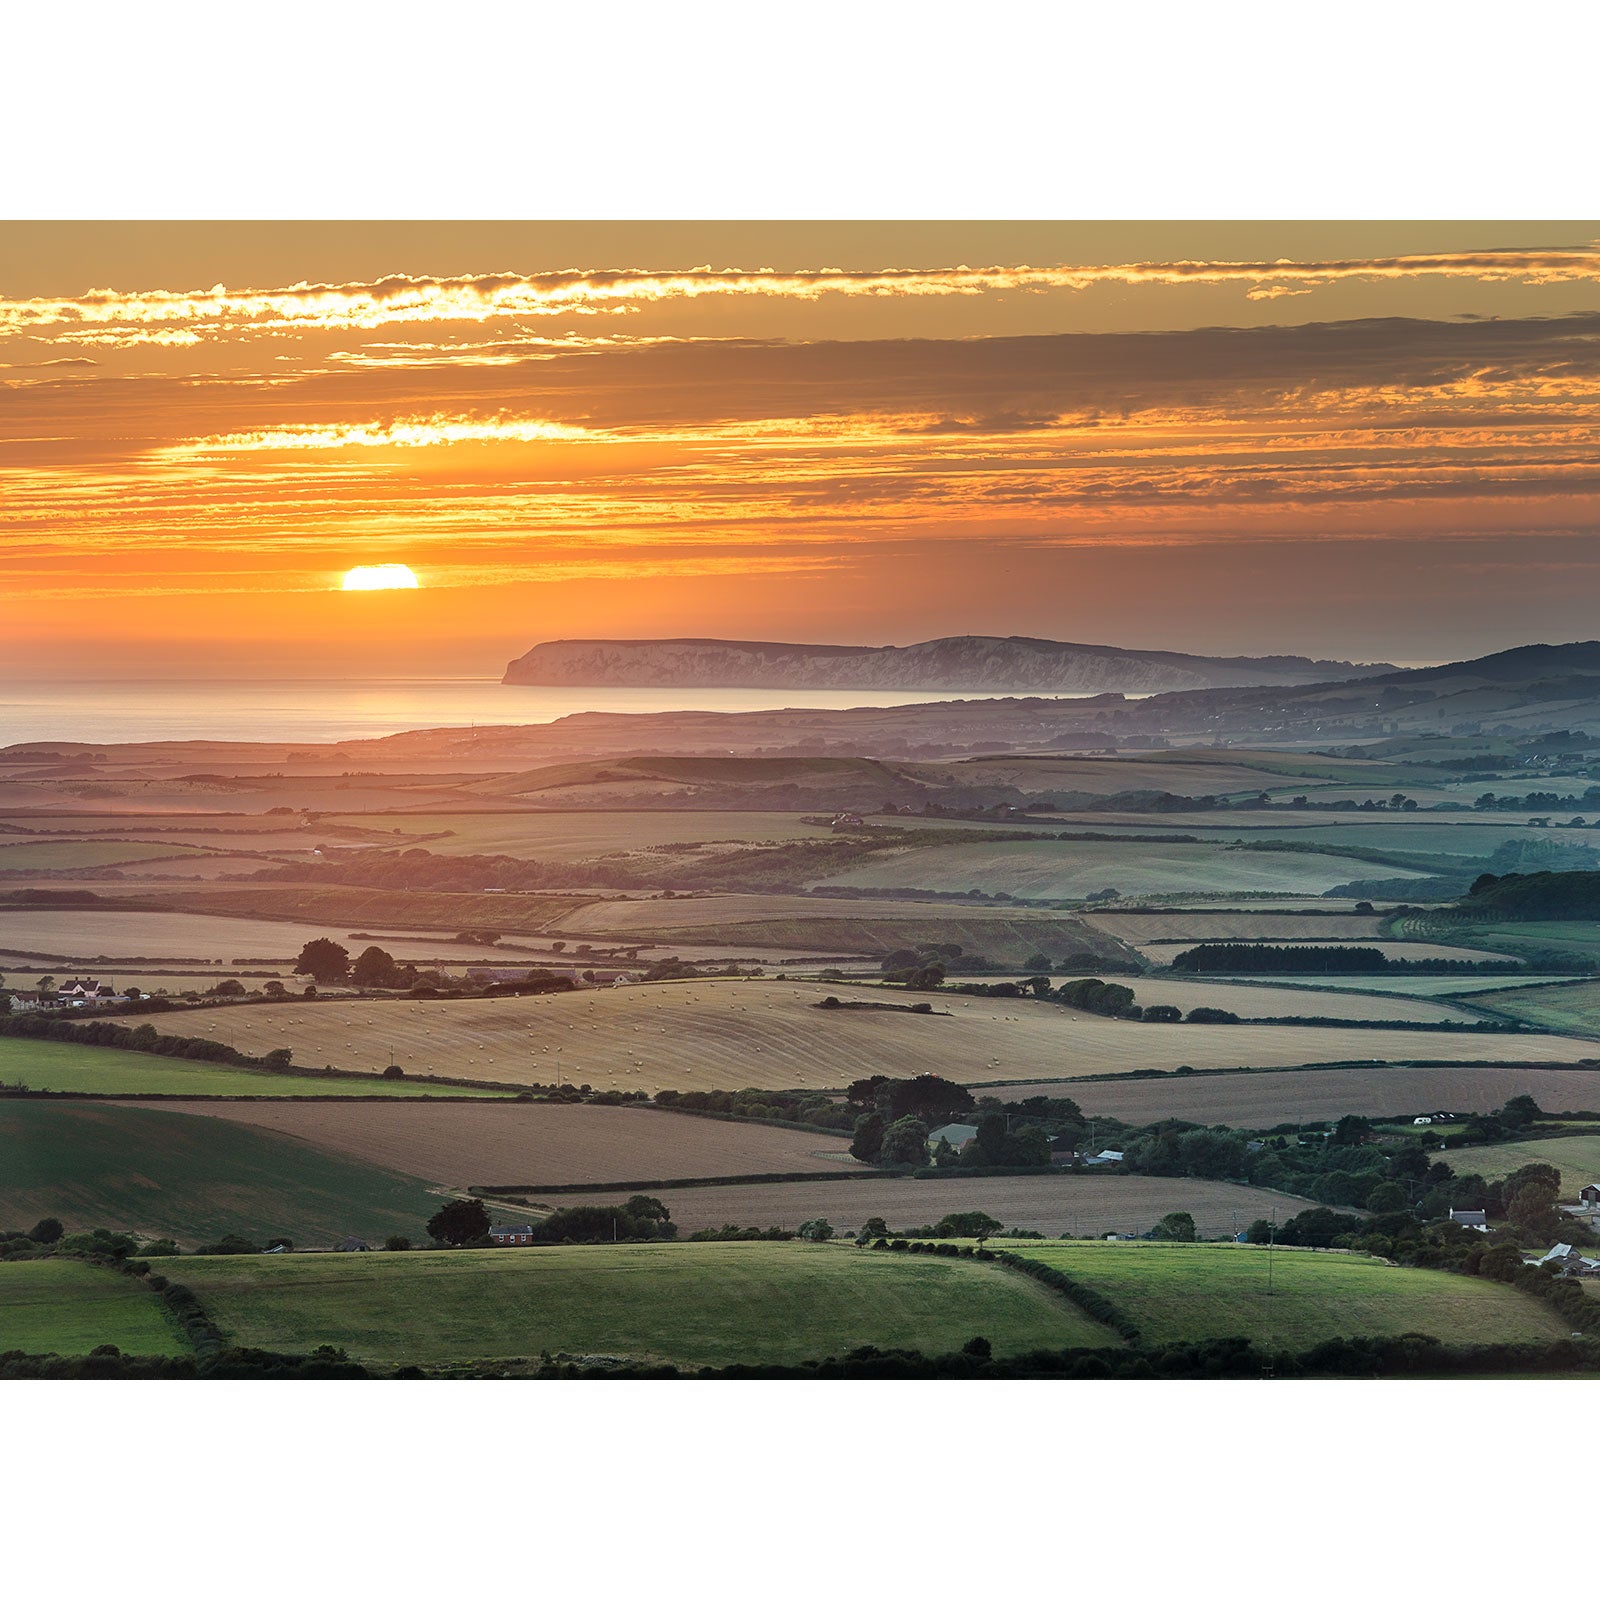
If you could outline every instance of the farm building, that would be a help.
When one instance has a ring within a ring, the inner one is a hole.
[[[364,1240],[354,1236],[350,1236],[344,1239],[335,1247],[337,1251],[350,1253],[370,1251],[370,1247]]]
[[[1600,1184],[1591,1183],[1583,1186],[1579,1191],[1579,1203],[1584,1210],[1600,1209]]]
[[[977,1129],[975,1125],[963,1124],[947,1124],[931,1131],[928,1136],[928,1143],[932,1146],[937,1146],[941,1139],[948,1141],[952,1148],[959,1152],[976,1137]]]
[[[489,1229],[489,1238],[496,1246],[531,1246],[535,1241],[534,1229],[529,1223],[496,1224]]]
[[[1534,1264],[1541,1267],[1555,1263],[1564,1276],[1600,1276],[1600,1259],[1583,1257],[1573,1245],[1562,1243],[1555,1245]]]

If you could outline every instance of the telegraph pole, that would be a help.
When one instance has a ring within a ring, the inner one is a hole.
[[[1271,1221],[1269,1226],[1268,1263],[1268,1294],[1272,1296],[1274,1292],[1273,1283],[1273,1249],[1275,1241],[1276,1223],[1276,1207],[1273,1206],[1271,1216]]]

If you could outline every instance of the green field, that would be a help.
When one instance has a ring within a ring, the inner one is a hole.
[[[1600,923],[1579,920],[1545,922],[1529,921],[1488,922],[1424,914],[1395,919],[1394,936],[1408,940],[1434,940],[1471,947],[1498,956],[1535,960],[1548,953],[1578,956],[1600,961]]]
[[[82,1355],[102,1344],[112,1344],[127,1355],[180,1355],[188,1348],[153,1292],[114,1271],[67,1259],[0,1263],[0,1350],[21,1350],[31,1354]]]
[[[1303,1349],[1329,1338],[1423,1333],[1457,1345],[1566,1338],[1571,1332],[1547,1306],[1502,1284],[1435,1271],[1391,1266],[1368,1257],[1293,1250],[1272,1250],[1272,1293],[1268,1293],[1268,1251],[1259,1247],[1226,1245],[1020,1244],[1016,1253],[1045,1262],[1103,1294],[1131,1318],[1148,1344],[1244,1335],[1266,1348]]]
[[[648,1245],[333,1256],[183,1258],[164,1267],[174,1280],[191,1285],[228,1335],[243,1344],[299,1351],[330,1341],[363,1361],[437,1363],[539,1355],[544,1350],[716,1365],[742,1361],[791,1362],[845,1352],[866,1343],[945,1354],[981,1334],[1001,1353],[1117,1344],[1117,1338],[1061,1297],[994,1263],[861,1252],[847,1246],[753,1243]]]
[[[1479,1002],[1497,1012],[1557,1031],[1600,1038],[1600,981],[1588,981],[1517,990],[1510,993],[1490,996]]]
[[[27,1228],[44,1216],[56,1216],[72,1230],[106,1226],[197,1247],[232,1231],[257,1242],[281,1234],[301,1244],[333,1245],[351,1233],[378,1242],[396,1232],[424,1241],[423,1224],[441,1202],[422,1182],[364,1162],[323,1151],[299,1140],[215,1119],[103,1103],[0,1100],[0,1228]]]
[[[1532,1162],[1546,1163],[1562,1172],[1561,1198],[1576,1201],[1578,1188],[1600,1178],[1600,1134],[1579,1133],[1543,1139],[1535,1139],[1450,1150],[1442,1158],[1460,1175],[1476,1174],[1491,1179],[1503,1177]]]
[[[367,1081],[350,1078],[313,1078],[57,1041],[0,1038],[0,1085],[19,1085],[34,1090],[110,1096],[160,1094],[179,1096],[337,1096],[344,1098],[440,1096],[493,1097],[495,1091],[443,1088],[402,1080],[387,1080],[374,1073]]]

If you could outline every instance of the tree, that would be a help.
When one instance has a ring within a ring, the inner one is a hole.
[[[1246,1241],[1253,1245],[1264,1245],[1272,1242],[1273,1232],[1271,1223],[1266,1219],[1258,1219],[1251,1223],[1246,1231]]]
[[[990,1341],[986,1337],[978,1336],[967,1341],[962,1348],[962,1353],[980,1359],[990,1359],[992,1355],[992,1349]]]
[[[876,1215],[865,1220],[858,1231],[858,1237],[864,1238],[873,1238],[886,1237],[889,1231],[885,1219]]]
[[[1040,952],[1028,958],[1024,965],[1025,971],[1042,973],[1050,971],[1052,965],[1051,958],[1047,955]]]
[[[1500,1113],[1501,1120],[1511,1127],[1525,1128],[1543,1113],[1533,1096],[1526,1094],[1522,1094],[1514,1097],[1506,1102]]]
[[[430,1237],[456,1248],[486,1235],[491,1225],[489,1214],[482,1201],[477,1199],[457,1199],[446,1203],[425,1225]]]
[[[981,1241],[1000,1232],[1003,1226],[1001,1222],[981,1210],[946,1214],[936,1226],[936,1231],[946,1237],[971,1237]]]
[[[27,1236],[34,1242],[44,1244],[53,1244],[60,1240],[65,1232],[64,1225],[55,1217],[46,1217],[37,1222]]]
[[[1371,1122],[1366,1117],[1350,1114],[1340,1118],[1336,1124],[1329,1143],[1341,1145],[1358,1145],[1365,1142],[1372,1131]]]
[[[372,944],[359,955],[350,970],[350,978],[357,986],[390,988],[404,986],[400,970],[391,955],[380,947]]]
[[[244,996],[247,992],[243,983],[234,978],[227,978],[222,980],[209,991],[213,996],[233,998]]]
[[[803,1222],[797,1230],[798,1237],[814,1242],[826,1242],[834,1236],[835,1229],[825,1217]]]
[[[386,1239],[383,1247],[385,1251],[403,1251],[412,1249],[412,1242],[409,1237],[401,1235],[392,1235]]]
[[[349,955],[345,947],[327,938],[318,938],[305,943],[293,971],[295,975],[304,975],[324,984],[344,981],[349,975]]]
[[[1554,1186],[1532,1183],[1522,1185],[1507,1208],[1508,1219],[1514,1227],[1534,1238],[1543,1241],[1551,1236],[1560,1223],[1561,1217],[1555,1206],[1558,1191]]]
[[[928,1163],[927,1139],[928,1131],[926,1124],[916,1117],[907,1116],[901,1118],[885,1129],[879,1157],[880,1164],[924,1166]]]
[[[1152,1231],[1152,1237],[1157,1240],[1194,1243],[1196,1239],[1196,1228],[1192,1214],[1185,1212],[1173,1212],[1165,1215]]]
[[[1407,1198],[1405,1190],[1397,1183],[1387,1180],[1379,1183],[1368,1193],[1366,1205],[1368,1210],[1377,1213],[1395,1212],[1407,1209]]]
[[[883,1146],[885,1127],[883,1117],[875,1111],[859,1117],[855,1125],[854,1136],[849,1153],[858,1160],[866,1162],[876,1162]]]

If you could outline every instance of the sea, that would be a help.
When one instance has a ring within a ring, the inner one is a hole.
[[[431,728],[548,723],[579,712],[652,713],[686,710],[734,712],[788,708],[826,709],[913,704],[936,700],[1005,698],[998,694],[921,691],[542,687],[504,684],[494,679],[210,679],[0,681],[0,747],[44,740],[114,743],[180,740],[216,740],[332,742]]]

